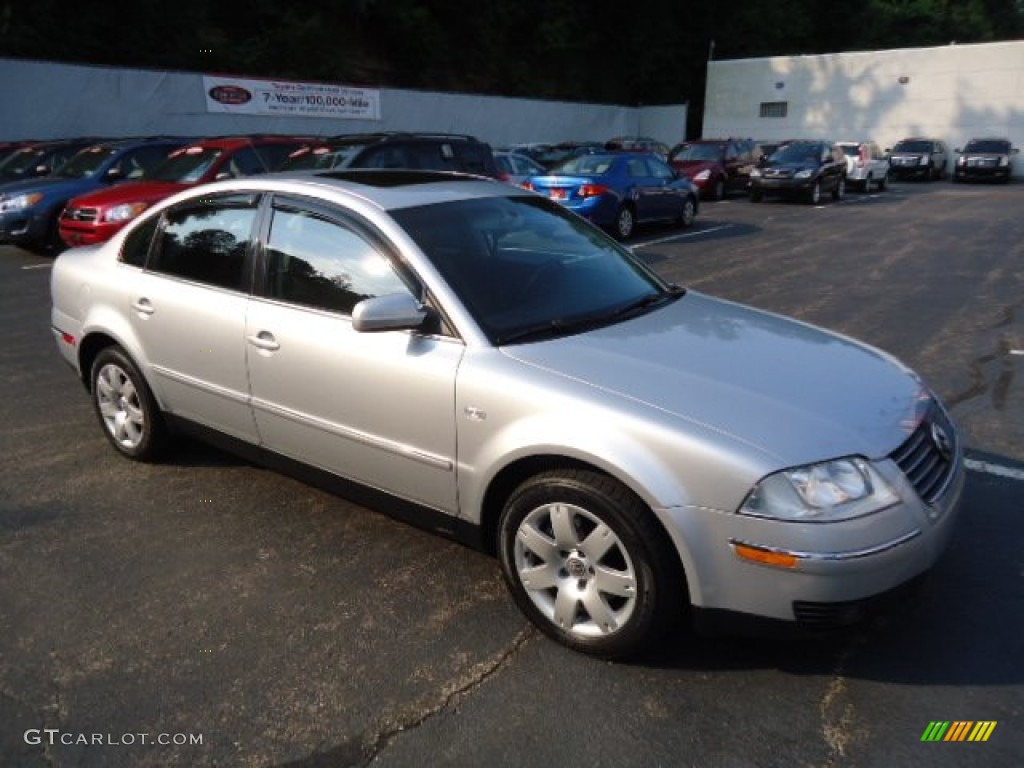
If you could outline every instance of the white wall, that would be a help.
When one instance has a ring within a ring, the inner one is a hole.
[[[714,61],[709,64],[703,136],[749,136],[759,139],[822,137],[838,140],[873,139],[884,149],[905,136],[924,135],[944,139],[952,150],[976,135],[1009,137],[1016,147],[1024,147],[1024,41],[809,56]],[[759,104],[774,101],[788,101],[787,118],[759,118]],[[1024,157],[1017,155],[1015,176],[1024,176]]]
[[[683,137],[686,123],[686,104],[663,107],[629,107],[389,89],[380,89],[381,121],[312,117],[276,117],[207,113],[201,74],[73,65],[0,58],[0,140],[57,138],[87,135],[114,137],[157,134],[204,135],[259,132],[322,135],[389,130],[430,131],[472,134],[496,146],[510,143],[573,140],[603,140],[622,135],[650,135],[670,145]]]

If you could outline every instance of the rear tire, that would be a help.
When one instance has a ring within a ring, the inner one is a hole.
[[[134,460],[148,462],[156,460],[167,447],[168,435],[160,410],[144,378],[130,358],[120,347],[110,346],[99,352],[93,363],[90,374],[90,382],[94,409],[106,437],[121,455]]]
[[[614,233],[618,240],[626,240],[631,237],[635,229],[635,215],[631,206],[627,204],[623,204],[619,209],[616,215],[614,225]]]

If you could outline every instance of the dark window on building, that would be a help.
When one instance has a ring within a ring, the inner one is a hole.
[[[759,117],[764,118],[783,118],[787,116],[788,110],[788,102],[782,101],[780,102],[762,102],[760,105]]]

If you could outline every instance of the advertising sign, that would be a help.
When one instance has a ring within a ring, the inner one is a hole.
[[[380,120],[380,90],[349,87],[335,84],[246,79],[203,75],[203,82],[207,111],[213,113],[336,118],[374,120]]]

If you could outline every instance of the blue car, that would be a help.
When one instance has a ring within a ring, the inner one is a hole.
[[[649,153],[618,153],[610,152],[574,157],[553,168],[546,174],[530,178],[525,186],[558,202],[579,215],[608,230],[618,239],[625,240],[632,235],[637,224],[658,221],[674,221],[685,227],[692,224],[699,207],[699,191],[690,181],[680,176],[666,163]]]
[[[61,250],[64,246],[58,235],[58,218],[70,199],[122,181],[140,179],[145,172],[166,159],[169,152],[185,143],[182,139],[161,138],[123,140],[91,145],[74,155],[49,176],[9,181],[0,185],[0,243],[12,243],[30,250]]]

